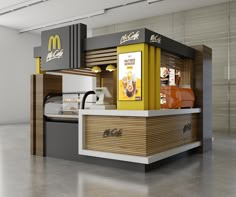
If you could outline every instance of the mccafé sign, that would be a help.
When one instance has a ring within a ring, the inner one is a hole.
[[[84,41],[87,36],[87,30],[86,25],[82,24],[77,24],[44,31],[41,34],[41,54],[42,70],[47,71],[51,71],[67,69],[77,69],[84,66],[84,60],[85,62],[83,51],[84,53]]]
[[[48,62],[55,59],[59,59],[63,57],[64,49],[62,49],[60,36],[58,35],[51,35],[48,41],[48,53],[46,58],[46,62]]]

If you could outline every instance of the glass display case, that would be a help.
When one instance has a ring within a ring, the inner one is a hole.
[[[49,95],[45,98],[44,105],[44,116],[49,120],[77,120],[78,118],[78,111],[80,108],[80,102],[84,92],[66,92],[68,93],[56,94],[47,94]]]

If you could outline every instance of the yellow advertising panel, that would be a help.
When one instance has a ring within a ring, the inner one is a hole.
[[[141,43],[140,44],[136,44],[117,47],[118,59],[118,86],[117,91],[118,95],[117,108],[119,110],[153,110],[160,109],[160,67],[161,61],[160,57],[161,49],[147,44]]]
[[[141,101],[142,99],[142,55],[141,51],[137,52],[134,52],[119,54],[119,67],[118,74],[119,78],[118,93],[118,97],[119,101]]]

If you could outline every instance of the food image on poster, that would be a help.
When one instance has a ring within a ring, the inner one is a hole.
[[[172,68],[161,67],[160,69],[160,73],[161,85],[163,86],[167,85],[171,86],[175,86],[176,84],[176,82],[180,83],[179,82],[179,78],[178,77],[176,73],[176,70]],[[177,82],[176,80],[177,80],[178,80]],[[180,74],[179,75],[180,77]]]
[[[169,85],[169,69],[165,67],[161,67],[160,70],[161,85]]]
[[[141,83],[141,73],[142,67],[141,56],[141,52],[131,52],[133,53],[129,53],[119,54],[119,71],[118,69],[119,75],[119,100],[131,100],[138,101],[142,100]]]

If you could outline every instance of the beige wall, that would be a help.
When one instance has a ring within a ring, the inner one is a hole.
[[[230,4],[228,3],[186,11],[160,16],[148,18],[140,20],[93,29],[93,36],[140,28],[144,27],[191,46],[192,45],[205,44],[213,49],[213,113],[213,129],[216,131],[226,131],[230,127],[232,131],[236,131],[236,1],[232,1]]]

